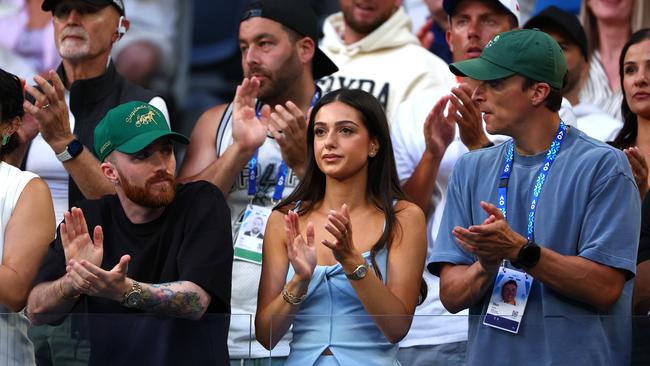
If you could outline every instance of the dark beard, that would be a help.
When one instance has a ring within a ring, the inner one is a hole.
[[[294,46],[291,53],[283,63],[283,67],[274,74],[261,67],[254,67],[249,71],[249,75],[257,73],[267,76],[266,85],[260,87],[257,98],[265,103],[284,103],[283,97],[290,92],[292,86],[301,74],[302,66]]]
[[[388,20],[392,14],[385,18],[381,18],[375,19],[372,22],[368,23],[357,22],[352,13],[352,10],[348,11],[343,11],[343,15],[345,24],[356,32],[363,35],[368,35],[381,26],[384,22]]]
[[[145,187],[141,187],[132,184],[120,173],[120,183],[127,198],[133,202],[141,206],[151,208],[160,208],[169,205],[175,197],[176,191],[176,181],[173,175],[166,173],[160,173],[151,178],[145,183]],[[162,178],[170,183],[170,187],[163,189],[159,194],[154,194],[150,192],[153,181],[160,181]]]

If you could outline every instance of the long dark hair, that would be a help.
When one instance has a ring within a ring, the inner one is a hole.
[[[377,138],[379,149],[374,157],[369,158],[366,195],[377,208],[385,213],[385,228],[381,236],[371,249],[371,261],[376,274],[382,280],[382,275],[375,261],[376,254],[384,248],[390,249],[390,244],[394,236],[396,222],[396,213],[394,207],[394,200],[401,200],[406,198],[402,190],[397,175],[387,119],[384,110],[378,101],[370,94],[362,90],[339,89],[328,94],[321,98],[312,109],[307,131],[307,165],[305,175],[293,192],[275,208],[285,212],[293,207],[297,201],[301,203],[297,213],[303,215],[311,211],[315,205],[324,199],[326,180],[324,174],[317,165],[314,154],[314,118],[322,107],[333,102],[341,102],[353,108],[359,112],[371,138]]]
[[[0,125],[9,124],[17,117],[22,118],[24,114],[23,104],[24,98],[22,89],[22,85],[18,77],[0,68]],[[10,136],[8,143],[4,146],[0,146],[0,160],[16,148],[18,144],[17,134],[15,133]],[[2,140],[3,136],[0,136],[0,141]]]
[[[619,62],[619,72],[621,83],[621,88],[623,95],[623,99],[621,109],[624,122],[622,128],[613,141],[612,145],[620,149],[627,148],[634,145],[637,137],[638,129],[638,120],[637,115],[630,110],[625,94],[624,83],[624,62],[627,51],[632,46],[650,38],[650,28],[644,28],[634,33],[625,44],[621,52]]]

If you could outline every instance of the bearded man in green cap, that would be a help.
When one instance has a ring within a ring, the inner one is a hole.
[[[473,97],[483,114],[488,133],[511,136],[510,140],[496,146],[468,153],[457,162],[449,182],[445,210],[428,269],[440,278],[440,299],[451,313],[470,308],[467,365],[517,365],[618,365],[629,364],[631,294],[640,224],[640,203],[631,170],[622,152],[587,136],[576,128],[565,125],[558,113],[567,67],[560,45],[548,35],[538,30],[516,30],[496,35],[484,49],[480,57],[451,64],[452,73],[480,81]],[[515,304],[503,302],[500,295],[503,286],[512,281],[518,285]]]
[[[81,202],[67,213],[37,277],[36,286],[29,295],[27,310],[30,320],[37,324],[59,322],[69,313],[98,313],[87,316],[91,349],[89,364],[122,365],[126,364],[169,365],[189,364],[193,365],[226,364],[229,358],[227,348],[228,318],[223,315],[211,315],[206,313],[229,313],[232,258],[233,254],[229,210],[223,195],[214,185],[203,181],[176,186],[175,177],[176,162],[173,152],[173,141],[187,144],[187,138],[170,130],[164,116],[157,108],[142,102],[130,102],[111,109],[94,130],[94,144],[103,174],[115,187],[116,194]]]

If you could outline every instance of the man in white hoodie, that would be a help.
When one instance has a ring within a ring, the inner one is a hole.
[[[448,70],[445,62],[422,47],[417,38],[411,32],[411,20],[401,6],[401,0],[339,0],[341,11],[327,18],[324,25],[324,37],[322,41],[322,50],[339,66],[339,72],[320,79],[317,83],[325,93],[341,88],[362,89],[374,95],[382,104],[390,121],[400,103],[412,96],[422,92],[442,88],[447,90],[456,83]]]

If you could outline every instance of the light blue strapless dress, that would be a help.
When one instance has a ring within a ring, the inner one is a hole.
[[[292,324],[293,338],[291,342],[287,366],[297,366],[316,365],[320,366],[339,365],[369,365],[385,366],[400,365],[397,361],[398,344],[390,344],[363,306],[346,276],[341,265],[337,264],[330,266],[316,266],[306,297]],[[387,277],[387,250],[383,249],[375,257],[385,283]],[[289,266],[287,282],[294,276],[294,269]],[[333,355],[321,355],[328,347]],[[370,252],[365,252],[364,256],[370,264]]]

